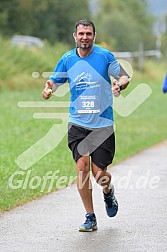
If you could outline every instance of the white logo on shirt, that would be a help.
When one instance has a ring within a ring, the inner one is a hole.
[[[74,82],[79,81],[75,84],[77,85],[84,84],[94,84],[98,82],[96,81],[91,81],[92,79],[92,75],[89,73],[82,72],[82,74],[78,75],[74,80]]]

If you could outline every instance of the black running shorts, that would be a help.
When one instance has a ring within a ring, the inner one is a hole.
[[[90,129],[86,128],[73,124],[69,123],[68,126],[68,145],[72,152],[74,160],[77,162],[78,159],[83,156],[90,156],[93,163],[103,170],[107,168],[108,165],[112,163],[114,157],[115,151],[115,138],[114,131],[112,126],[102,128],[94,129]]]

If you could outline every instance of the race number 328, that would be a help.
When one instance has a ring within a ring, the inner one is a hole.
[[[94,108],[94,101],[82,101],[82,107],[85,108]]]
[[[77,103],[78,113],[99,113],[100,111],[100,104],[99,99],[95,96],[90,97],[88,96],[81,96],[77,99]]]

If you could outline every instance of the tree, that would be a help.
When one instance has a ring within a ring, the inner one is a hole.
[[[139,44],[140,42],[144,43],[145,49],[154,49],[153,44],[154,46],[155,39],[152,32],[152,27],[153,19],[148,13],[147,5],[145,0],[135,1],[137,0],[111,0],[113,1],[107,0],[100,1],[101,10],[99,14],[95,18],[96,23],[98,28],[98,32],[99,34],[98,39],[101,41],[105,41],[111,45],[113,50],[126,51],[138,50]]]
[[[0,31],[2,35],[6,36],[10,36],[14,34],[18,34],[29,35],[37,36],[44,39],[48,39],[52,43],[59,41],[70,43],[73,41],[72,37],[73,27],[76,20],[85,17],[90,17],[89,7],[88,0],[50,0],[7,0],[0,0]]]
[[[63,0],[63,4],[61,0],[49,0],[47,9],[43,12],[37,14],[38,20],[38,24],[40,24],[40,29],[39,27],[35,30],[34,28],[34,32],[40,37],[43,38],[47,38],[51,43],[55,43],[57,41],[69,43],[72,43],[73,40],[72,35],[74,25],[77,20],[86,16],[89,18],[90,14],[87,0],[77,1],[79,0]]]
[[[165,30],[163,34],[161,36],[161,50],[164,57],[165,59],[167,55],[167,13],[164,18],[165,26]]]

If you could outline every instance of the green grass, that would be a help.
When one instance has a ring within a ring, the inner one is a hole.
[[[0,211],[2,212],[10,209],[48,193],[50,185],[48,180],[44,190],[41,191],[44,178],[48,171],[53,172],[59,170],[58,177],[65,176],[76,176],[75,165],[70,151],[67,146],[67,136],[65,136],[59,146],[45,156],[26,171],[18,167],[15,161],[18,156],[28,148],[44,136],[49,130],[55,122],[54,120],[38,119],[33,118],[33,112],[61,112],[61,110],[56,110],[52,108],[21,108],[16,105],[20,101],[42,101],[41,94],[45,80],[42,77],[36,80],[31,77],[30,71],[48,71],[52,67],[51,72],[53,69],[53,65],[57,62],[52,59],[45,70],[47,63],[47,53],[39,53],[43,58],[40,62],[44,62],[44,66],[38,65],[37,70],[33,70],[34,64],[31,57],[35,57],[35,66],[40,58],[38,54],[31,52],[30,58],[27,53],[27,69],[24,71],[24,62],[22,58],[22,54],[19,56],[22,63],[17,64],[16,71],[14,64],[10,62],[10,53],[8,56],[9,65],[12,69],[8,76],[1,76],[0,88],[0,98],[1,104],[0,108],[1,116],[0,124],[1,128],[0,135],[1,142],[0,147],[0,179]],[[131,84],[124,93],[125,96],[140,83],[146,83],[152,88],[152,93],[150,97],[128,117],[122,117],[115,113],[116,129],[116,155],[114,161],[115,164],[126,158],[131,156],[140,151],[167,138],[167,122],[166,118],[167,112],[167,96],[162,93],[161,89],[166,70],[164,62],[159,62],[155,63],[150,61],[145,64],[144,73],[135,72]],[[15,186],[21,183],[21,188],[15,189],[10,188],[9,183],[9,178],[15,172],[21,172],[21,175],[17,174],[13,183]],[[39,186],[31,190],[31,184],[35,176],[34,185],[40,180]],[[55,179],[51,192],[57,189],[56,180]],[[68,96],[59,99],[68,100]],[[66,183],[59,181],[63,187]],[[48,59],[52,58],[53,54],[48,56]],[[50,101],[57,99],[53,96]],[[51,54],[51,47],[47,49]],[[52,137],[56,139],[56,133]],[[33,63],[33,67],[28,65]],[[19,50],[15,49],[10,48],[10,50]]]
[[[54,122],[53,120],[40,120],[33,119],[32,112],[42,112],[42,109],[19,108],[16,104],[20,101],[29,101],[33,100],[42,101],[41,94],[42,86],[41,89],[37,89],[22,91],[17,91],[3,90],[1,93],[1,101],[2,105],[0,109],[3,116],[1,119],[1,139],[1,156],[0,175],[1,179],[0,190],[0,201],[1,211],[16,206],[43,194],[40,186],[36,189],[32,190],[28,187],[25,189],[12,190],[8,185],[9,176],[16,171],[24,171],[16,165],[15,160],[20,154],[36,142],[48,132]],[[66,136],[57,149],[53,151],[37,163],[30,167],[31,172],[30,181],[32,177],[37,176],[41,178],[49,171],[53,171],[60,170],[59,176],[69,176],[75,173],[75,171],[70,151],[66,148],[67,142]],[[26,171],[25,172],[25,176],[17,176],[17,179],[25,179]],[[47,184],[44,193],[47,193],[49,188],[49,184]],[[48,112],[52,112],[49,109]],[[52,137],[56,137],[56,135]],[[55,189],[55,185],[53,189]]]
[[[116,162],[134,154],[142,150],[167,138],[167,122],[166,118],[167,114],[167,96],[161,92],[164,79],[165,75],[165,65],[163,64],[157,65],[155,70],[155,63],[147,62],[145,65],[145,73],[139,73],[135,72],[131,83],[125,92],[125,96],[134,88],[140,83],[144,83],[148,84],[152,91],[150,97],[141,105],[128,117],[121,117],[116,114],[115,119],[116,123],[117,149],[116,157],[115,158]]]
[[[0,61],[0,88],[3,88],[7,83],[10,88],[14,89],[16,88],[23,89],[27,86],[32,86],[33,88],[34,83],[31,76],[33,72],[39,72],[41,77],[43,72],[52,72],[54,68],[56,63],[65,51],[69,50],[69,46],[62,44],[56,44],[52,47],[45,42],[46,45],[44,49],[40,49],[36,48],[32,49],[26,48],[21,48],[15,47],[11,45],[10,41],[5,40],[0,37],[0,56],[1,54]]]

